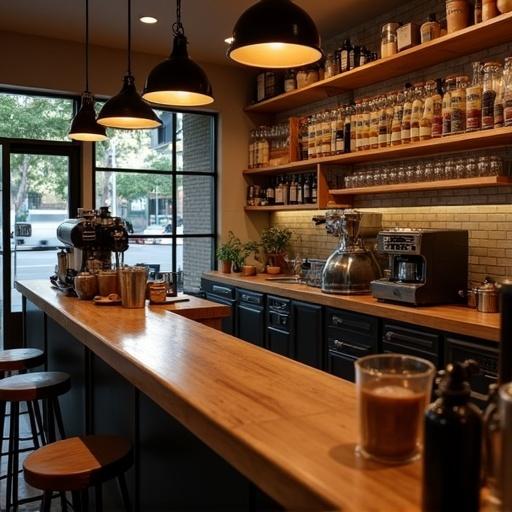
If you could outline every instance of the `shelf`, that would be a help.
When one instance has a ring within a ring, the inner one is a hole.
[[[354,188],[329,190],[329,194],[333,196],[350,196],[368,194],[374,194],[398,192],[421,191],[430,190],[453,189],[498,186],[508,186],[512,185],[512,177],[502,176],[491,176],[489,177],[481,177],[458,179],[445,180],[428,182],[408,183],[364,187]]]
[[[512,28],[512,13],[507,13],[481,23],[417,46],[393,56],[375,61],[350,71],[315,83],[307,87],[282,94],[273,98],[246,107],[245,112],[264,113],[273,113],[285,111],[352,90],[390,79],[453,59],[506,43],[510,43]]]
[[[243,174],[279,174],[284,172],[315,168],[314,166],[341,164],[346,165],[415,157],[419,158],[442,153],[483,149],[508,145],[512,143],[512,127],[505,127],[496,129],[460,134],[402,145],[365,151],[354,152],[330,157],[325,157],[291,163],[280,166],[246,170]]]
[[[266,206],[246,206],[244,210],[248,212],[261,211],[287,211],[310,210],[318,210],[318,204],[305,204],[303,205],[288,205]]]

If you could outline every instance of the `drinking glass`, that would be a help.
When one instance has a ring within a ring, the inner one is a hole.
[[[430,401],[430,397],[435,369],[434,365],[428,361],[420,358],[397,354],[381,354],[368,356],[358,359],[355,364],[356,372],[356,385],[359,425],[359,440],[356,451],[360,456],[386,463],[397,464],[412,461],[419,457],[423,441],[423,421],[425,408]]]
[[[455,162],[453,158],[449,158],[445,161],[444,168],[445,178],[448,179],[453,179],[456,177],[455,170]]]
[[[464,177],[470,178],[477,177],[479,173],[478,168],[477,160],[475,158],[471,157],[466,159],[466,176]]]
[[[494,155],[490,157],[489,172],[490,176],[499,176],[503,175],[503,161],[501,157]]]
[[[489,176],[490,174],[490,159],[488,155],[483,155],[478,158],[478,175],[482,177],[485,176]]]

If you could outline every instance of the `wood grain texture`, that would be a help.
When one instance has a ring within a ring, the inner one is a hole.
[[[35,348],[20,348],[18,349],[0,350],[0,372],[22,370],[30,369],[38,366],[44,364],[45,360],[45,356],[43,351]]]
[[[499,313],[481,313],[476,310],[460,305],[454,305],[419,307],[413,307],[381,302],[371,296],[337,296],[322,293],[319,289],[306,286],[266,280],[267,275],[263,274],[251,277],[242,277],[236,274],[227,275],[216,272],[209,272],[204,276],[212,280],[264,293],[268,293],[293,299],[361,313],[392,320],[399,321],[448,332],[494,341],[499,341],[500,317]]]
[[[5,401],[29,401],[51,397],[56,397],[65,393],[71,388],[70,376],[65,372],[39,372],[15,375],[0,379],[0,400]]]
[[[125,310],[113,308],[95,308],[92,304],[63,296],[50,288],[46,282],[26,282],[15,285],[20,292],[113,368],[266,492],[289,509],[299,510],[390,511],[420,510],[420,463],[397,467],[386,467],[361,461],[353,455],[356,438],[356,414],[355,391],[353,384],[270,352],[182,317],[155,310]]]
[[[295,90],[249,106],[245,110],[252,113],[275,113],[288,110],[327,98],[333,95],[363,87],[399,76],[440,63],[502,44],[510,42],[510,34],[512,30],[512,14],[508,13],[489,20],[420,45],[416,46],[390,57],[372,62],[355,69],[315,83],[307,87]]]

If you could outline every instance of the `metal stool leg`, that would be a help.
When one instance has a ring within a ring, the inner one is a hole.
[[[82,512],[81,496],[79,491],[73,491],[72,494],[72,501],[73,511],[76,512]]]
[[[54,404],[52,399],[47,399],[47,414],[48,436],[48,442],[51,443],[56,441],[55,423],[55,419]]]
[[[43,495],[41,506],[41,512],[50,512],[51,509],[52,493],[51,491],[45,491]]]
[[[54,413],[59,433],[61,439],[65,439],[65,432],[64,427],[61,410],[60,407],[58,397],[55,397],[53,400],[54,403],[53,406]]]
[[[34,447],[34,449],[38,449],[40,446],[35,418],[32,402],[27,401],[26,403],[29,419],[32,436]]]
[[[102,490],[102,486],[103,485],[99,484],[95,486],[95,512],[103,512],[103,507]]]
[[[131,512],[131,508],[129,495],[124,474],[121,474],[117,479],[120,492],[126,512]]]
[[[41,440],[41,444],[43,445],[47,444],[42,417],[38,401],[34,400],[32,403],[35,415],[36,424],[40,434]]]
[[[1,467],[1,462],[3,450],[3,442],[4,426],[5,420],[6,406],[6,402],[4,401],[0,401],[0,469]]]

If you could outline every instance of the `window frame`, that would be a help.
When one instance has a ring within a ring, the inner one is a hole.
[[[213,185],[212,198],[212,233],[186,234],[177,235],[177,223],[172,221],[172,234],[145,235],[141,234],[130,234],[128,239],[170,239],[172,242],[170,246],[171,268],[173,272],[177,272],[177,239],[211,239],[212,243],[211,260],[211,267],[214,271],[218,268],[216,255],[218,234],[218,147],[219,143],[218,136],[218,113],[209,111],[166,108],[162,106],[154,106],[155,110],[170,112],[172,116],[172,143],[171,170],[167,171],[151,169],[118,168],[98,167],[96,159],[96,143],[93,143],[92,168],[92,185],[93,195],[92,200],[93,208],[96,208],[96,182],[97,172],[106,172],[153,174],[171,177],[171,187],[173,192],[172,211],[172,218],[177,220],[177,203],[176,199],[177,183],[177,176],[194,176],[211,177]],[[212,168],[211,172],[177,171],[177,154],[176,150],[177,144],[177,114],[187,114],[204,115],[212,118]],[[100,102],[106,98],[98,98]]]

